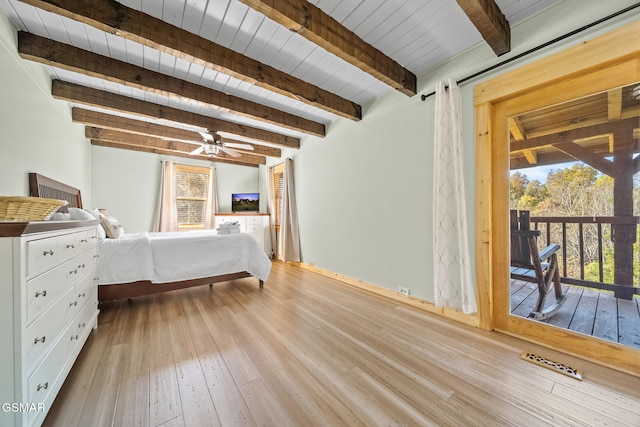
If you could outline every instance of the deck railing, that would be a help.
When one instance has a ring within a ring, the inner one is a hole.
[[[543,247],[553,243],[561,244],[560,265],[561,282],[568,284],[632,294],[640,294],[639,284],[634,281],[633,286],[626,284],[616,284],[606,278],[605,265],[607,265],[607,256],[613,256],[612,227],[617,225],[636,226],[636,232],[640,220],[640,216],[618,217],[536,217],[532,216],[530,220],[532,228],[542,231],[538,244]],[[585,266],[596,262],[598,269],[596,281],[594,277],[585,278]],[[640,254],[634,254],[633,259],[638,261]],[[634,277],[634,271],[628,271],[629,277]],[[633,266],[625,266],[624,268],[633,270]]]

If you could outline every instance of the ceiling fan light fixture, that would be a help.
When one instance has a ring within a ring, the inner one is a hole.
[[[203,146],[205,153],[210,157],[214,157],[219,154],[220,150],[219,146],[212,144],[208,143],[204,143]]]

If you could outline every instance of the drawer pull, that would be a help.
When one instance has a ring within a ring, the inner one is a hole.
[[[79,264],[78,269],[83,268],[85,268],[85,264],[84,263],[80,265]]]
[[[75,301],[73,303],[72,301],[69,305],[69,307],[73,306],[77,306],[77,303],[79,302]]]
[[[81,239],[81,243],[88,243],[88,239]]]
[[[35,296],[36,298],[40,296],[44,296],[43,297],[47,295],[47,291],[45,290],[43,291],[37,291],[35,292]]]
[[[37,344],[39,342],[44,343],[46,338],[46,336],[41,337],[43,338],[35,338],[34,340],[34,344]]]
[[[43,256],[45,256],[49,254],[49,255],[53,255],[54,253],[54,251],[52,250],[48,250],[50,251],[43,251]]]
[[[85,322],[81,323],[79,323],[78,326],[78,328],[84,328],[85,326]]]
[[[76,334],[77,335],[72,335],[70,339],[71,341],[76,340],[78,339],[78,335]]]
[[[86,293],[81,293],[83,294],[78,294],[78,298],[82,298],[86,296]]]
[[[66,248],[73,248],[71,249],[75,248],[75,245],[73,244],[68,244],[67,243]]]
[[[93,235],[92,234],[91,239],[97,239],[97,236]]]
[[[40,391],[42,389],[46,390],[48,387],[48,382],[47,382],[43,385],[39,384],[37,387],[37,391]]]
[[[69,274],[77,274],[77,269],[73,270],[71,270],[70,269]]]

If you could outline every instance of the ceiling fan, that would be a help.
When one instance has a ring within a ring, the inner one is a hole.
[[[221,151],[233,157],[241,157],[240,153],[232,149],[233,148],[248,150],[254,150],[253,145],[242,143],[222,142],[221,136],[215,132],[211,133],[199,131],[199,132],[202,137],[202,141],[187,140],[171,138],[162,138],[168,140],[170,139],[199,145],[201,146],[189,153],[189,154],[194,155],[200,154],[204,151],[207,156],[212,157],[216,157]]]
[[[199,132],[203,139],[203,142],[198,142],[201,146],[189,153],[192,155],[196,155],[205,152],[208,157],[216,157],[221,151],[233,157],[241,157],[240,153],[232,149],[233,148],[248,150],[254,150],[253,145],[242,143],[233,143],[223,142],[221,137],[218,133]],[[194,143],[197,141],[188,141]]]

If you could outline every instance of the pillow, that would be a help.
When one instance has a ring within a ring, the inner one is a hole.
[[[71,220],[92,220],[96,219],[94,216],[85,210],[80,208],[76,208],[70,207],[68,209],[70,216]]]
[[[66,213],[56,212],[52,214],[49,219],[55,221],[67,221],[71,220],[70,214],[68,213]]]
[[[116,239],[121,238],[124,234],[124,230],[122,226],[117,219],[111,216],[107,215],[101,214],[101,223],[104,228],[106,232],[106,236],[109,238]]]
[[[97,208],[95,209],[85,209],[87,208],[83,209],[90,214],[94,219],[98,219],[101,220],[101,217],[99,212]],[[101,239],[105,239],[106,237],[106,232],[101,223],[97,230],[98,238]]]

